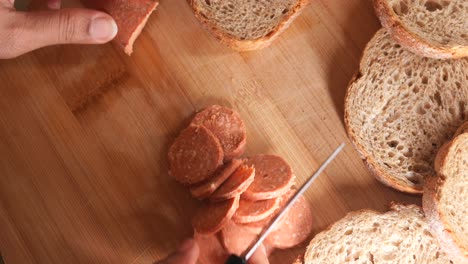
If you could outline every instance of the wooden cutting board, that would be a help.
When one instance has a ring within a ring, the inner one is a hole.
[[[390,201],[420,203],[420,198],[396,192],[377,182],[369,173],[346,137],[343,122],[343,102],[348,81],[356,71],[362,50],[379,26],[370,2],[365,0],[315,0],[286,32],[271,47],[255,52],[238,53],[218,44],[197,22],[184,0],[162,0],[136,44],[136,52],[129,58],[113,45],[95,46],[63,46],[46,48],[16,59],[0,61],[0,250],[6,264],[27,263],[153,263],[175,249],[179,242],[192,234],[190,219],[198,205],[185,188],[168,176],[166,156],[169,145],[194,111],[215,103],[233,107],[239,111],[246,123],[248,132],[248,155],[262,153],[277,153],[290,162],[300,185],[341,142],[347,142],[346,149],[305,194],[314,211],[314,234],[322,230],[348,212],[363,208],[385,210]],[[271,263],[290,263],[304,248],[278,251],[271,257]]]

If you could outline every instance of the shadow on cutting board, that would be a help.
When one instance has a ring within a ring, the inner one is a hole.
[[[359,1],[361,3],[353,5],[353,9],[349,10],[345,23],[341,24],[346,40],[345,45],[337,45],[338,49],[334,51],[331,63],[328,67],[328,88],[331,99],[332,98],[337,113],[341,117],[341,121],[344,122],[344,101],[348,85],[353,76],[358,72],[360,59],[367,43],[373,36],[380,26],[378,19],[375,17],[372,5],[366,1]],[[337,79],[337,74],[342,75]]]

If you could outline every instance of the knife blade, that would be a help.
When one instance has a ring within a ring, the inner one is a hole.
[[[245,253],[240,256],[234,255],[230,255],[225,264],[246,264],[248,259],[249,259],[263,242],[270,233],[281,219],[294,204],[299,198],[310,186],[343,149],[345,145],[343,142],[327,159],[316,171],[301,187],[298,191],[288,202],[283,208],[280,212],[263,232],[257,240],[251,247],[247,249]]]

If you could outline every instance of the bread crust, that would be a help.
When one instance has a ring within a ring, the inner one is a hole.
[[[431,231],[438,239],[442,248],[454,263],[468,263],[468,249],[462,247],[462,243],[448,224],[439,207],[441,191],[447,179],[440,173],[447,162],[451,148],[456,147],[458,140],[468,140],[468,134],[458,137],[444,145],[438,153],[435,162],[435,166],[438,173],[437,177],[433,177],[427,180],[424,188],[424,192],[422,202],[425,215]]]
[[[455,133],[454,137],[455,137],[462,134],[463,133],[468,133],[468,121],[467,121],[459,127]]]
[[[381,212],[371,209],[362,209],[350,212],[340,219],[327,227],[326,229],[322,230],[319,234],[326,232],[327,232],[336,226],[341,224],[342,220],[349,217],[362,214],[362,213],[366,213],[378,215],[385,214],[389,212],[393,211],[397,212],[403,210],[417,210],[421,212],[423,211],[423,209],[417,205],[401,203],[392,201],[389,205],[389,210],[385,211],[386,212]],[[318,234],[310,241],[310,242],[306,249],[306,251],[303,258],[303,263],[307,263],[307,262],[311,257],[308,256],[313,252],[309,252],[309,248],[314,240],[315,240]]]
[[[235,50],[240,51],[250,51],[264,48],[268,46],[285,30],[289,27],[289,26],[308,4],[310,4],[310,0],[298,0],[297,4],[292,9],[290,13],[278,25],[269,35],[255,40],[239,40],[217,28],[215,24],[207,18],[202,15],[196,7],[194,1],[196,0],[186,0],[190,6],[196,17],[209,32],[219,41]]]
[[[364,147],[360,144],[359,144],[357,139],[350,127],[350,118],[348,110],[348,105],[350,105],[350,101],[353,93],[356,93],[355,89],[351,89],[353,84],[360,78],[361,74],[361,68],[362,62],[366,60],[365,51],[361,56],[359,69],[357,73],[353,76],[348,85],[345,97],[344,114],[344,123],[347,134],[351,141],[353,145],[357,150],[361,158],[364,162],[368,169],[375,178],[385,185],[395,189],[402,192],[413,194],[422,194],[423,190],[409,187],[407,183],[401,183],[395,179],[392,175],[380,169],[379,170],[380,166],[373,160],[371,155],[366,152]],[[380,30],[374,34],[371,40],[366,46],[364,50],[367,50],[373,43],[374,38],[375,40],[375,35],[379,34]]]
[[[394,39],[404,47],[412,52],[425,57],[429,57],[437,59],[461,58],[468,56],[468,46],[460,46],[449,48],[434,45],[410,31],[395,14],[392,8],[388,4],[388,0],[373,0],[375,12],[382,24],[391,34]]]

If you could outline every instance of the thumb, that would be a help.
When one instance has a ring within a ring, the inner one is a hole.
[[[112,17],[105,13],[93,10],[83,9],[64,9],[56,11],[26,12],[16,12],[13,18],[16,26],[12,35],[17,40],[13,41],[20,47],[15,47],[25,52],[45,46],[59,44],[97,44],[107,42],[114,38],[118,31],[117,26]]]
[[[199,254],[199,248],[198,246],[193,239],[188,239],[183,242],[177,251],[172,254],[166,258],[166,259],[159,262],[156,264],[196,264]]]

